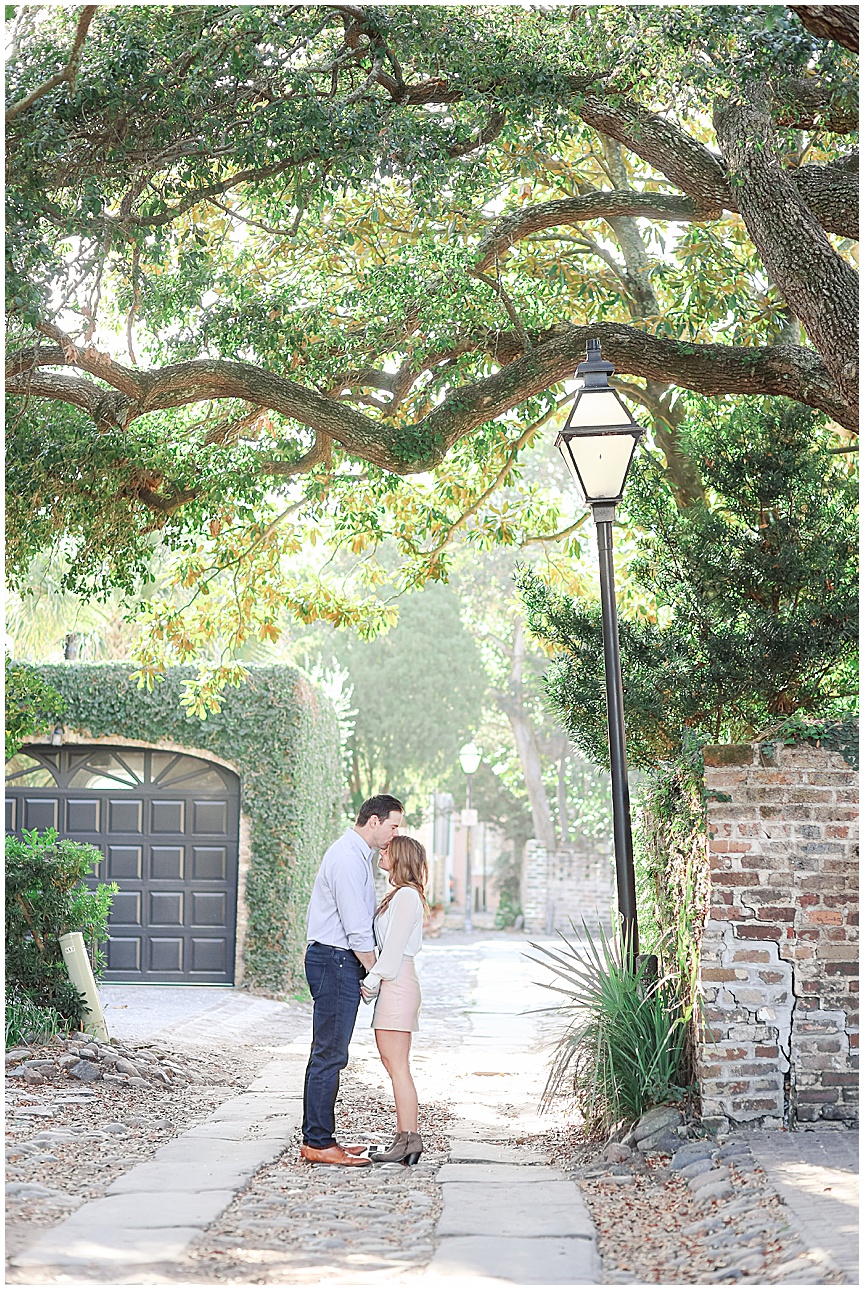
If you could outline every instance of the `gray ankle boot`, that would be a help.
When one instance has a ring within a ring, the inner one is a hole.
[[[402,1158],[403,1165],[413,1165],[417,1164],[422,1153],[423,1149],[423,1143],[419,1133],[411,1132],[407,1135],[407,1140],[405,1152]]]
[[[396,1163],[401,1162],[406,1154],[408,1148],[409,1132],[398,1132],[391,1146],[385,1151],[370,1152],[369,1159],[376,1163]]]

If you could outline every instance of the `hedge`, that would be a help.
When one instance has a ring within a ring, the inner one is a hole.
[[[332,706],[296,667],[249,665],[249,679],[225,692],[222,710],[203,719],[187,715],[179,704],[184,684],[197,673],[190,667],[171,668],[151,692],[140,690],[130,677],[130,665],[121,663],[73,663],[33,666],[33,671],[57,690],[65,701],[64,725],[88,737],[112,736],[153,745],[165,740],[185,748],[208,751],[230,763],[240,774],[242,808],[251,822],[251,855],[246,881],[248,919],[244,985],[273,994],[291,993],[303,982],[302,957],[305,941],[305,911],[320,858],[340,831],[343,785],[338,722]]]

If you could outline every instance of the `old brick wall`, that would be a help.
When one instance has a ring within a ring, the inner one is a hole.
[[[707,1029],[697,1056],[704,1118],[718,1127],[746,1123],[772,1127],[822,1119],[857,1124],[858,1004],[858,934],[857,775],[840,755],[808,744],[790,747],[753,744],[705,749],[710,844],[711,906],[702,944],[701,980]]]
[[[586,842],[583,846],[550,852],[538,840],[531,840],[526,844],[522,869],[521,898],[525,930],[532,933],[550,933],[557,929],[568,935],[572,933],[571,920],[579,930],[583,920],[593,933],[601,926],[608,932],[613,925],[615,897],[615,869],[611,850],[606,846]]]

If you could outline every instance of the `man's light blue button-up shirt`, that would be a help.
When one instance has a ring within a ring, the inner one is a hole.
[[[307,915],[307,940],[360,952],[371,952],[375,949],[372,926],[376,903],[371,860],[374,852],[352,826],[326,852],[314,883]]]

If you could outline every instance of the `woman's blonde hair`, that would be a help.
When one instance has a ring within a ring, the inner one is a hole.
[[[428,908],[425,893],[425,888],[428,881],[428,867],[425,847],[413,838],[403,835],[396,835],[390,841],[387,851],[390,862],[389,879],[392,888],[383,899],[376,912],[379,915],[386,909],[398,889],[402,887],[412,887],[420,896],[425,912]]]

